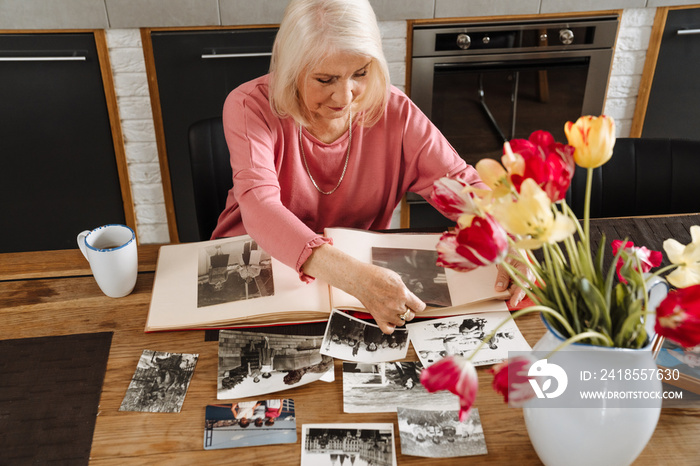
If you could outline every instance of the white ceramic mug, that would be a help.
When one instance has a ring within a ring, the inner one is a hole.
[[[137,246],[134,231],[127,226],[118,224],[109,224],[90,230],[86,230],[77,235],[77,240],[79,248],[90,264],[93,275],[104,294],[114,298],[123,297],[131,293],[136,283],[138,268]]]

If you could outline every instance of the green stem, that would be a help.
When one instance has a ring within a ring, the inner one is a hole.
[[[590,166],[587,170],[587,176],[584,209],[584,242],[586,254],[587,255],[586,259],[590,265],[590,269],[593,270],[593,263],[591,255],[590,238],[590,205],[592,186],[593,170]]]

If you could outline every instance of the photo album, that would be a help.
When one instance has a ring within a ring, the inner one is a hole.
[[[328,319],[333,309],[364,311],[360,302],[354,297],[319,280],[308,283],[301,281],[296,271],[273,258],[248,235],[231,238],[161,246],[159,254],[145,332],[255,326],[323,321]],[[388,268],[399,274],[407,287],[429,306],[420,316],[437,317],[479,312],[506,311],[507,292],[494,292],[496,266],[484,267],[468,272],[459,272],[436,265],[437,255],[436,246],[441,234],[411,233],[378,233],[352,229],[334,228],[325,230],[325,236],[331,238],[335,247],[361,261]]]

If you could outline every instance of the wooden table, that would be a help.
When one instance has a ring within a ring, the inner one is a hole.
[[[215,464],[230,462],[247,465],[292,465],[300,462],[301,424],[313,423],[390,422],[395,425],[398,465],[442,464],[541,464],[527,436],[521,410],[507,407],[490,386],[492,377],[480,368],[480,390],[475,406],[479,409],[489,454],[482,456],[430,460],[400,454],[396,414],[343,414],[341,361],[336,361],[336,381],[332,383],[317,382],[278,393],[283,397],[295,399],[298,428],[298,444],[205,451],[203,447],[204,408],[207,404],[216,403],[217,341],[205,341],[205,331],[168,332],[147,334],[143,331],[148,310],[158,247],[145,245],[139,248],[140,272],[135,290],[127,297],[116,299],[104,297],[89,272],[86,262],[78,250],[41,253],[0,254],[0,340],[32,337],[114,331],[92,444],[91,462],[98,465],[149,464]],[[177,414],[122,412],[118,410],[143,349],[199,354],[199,360],[181,412]],[[700,410],[663,409],[659,423],[651,440],[635,464],[644,465],[672,464],[676,465],[697,464],[700,459]],[[516,321],[529,342],[533,345],[545,331],[538,317],[532,315]],[[411,348],[407,360],[418,360]]]

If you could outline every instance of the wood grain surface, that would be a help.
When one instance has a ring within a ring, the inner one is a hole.
[[[148,464],[185,464],[234,462],[247,465],[286,466],[300,463],[301,425],[313,423],[390,422],[394,424],[398,465],[423,465],[427,459],[401,455],[396,413],[343,414],[341,361],[336,361],[336,381],[332,383],[318,382],[281,392],[278,396],[295,399],[299,441],[293,445],[276,445],[205,451],[203,445],[205,405],[216,403],[217,341],[205,341],[205,331],[143,333],[149,305],[157,248],[153,247],[141,257],[141,269],[135,289],[128,297],[116,299],[103,296],[91,275],[75,274],[77,264],[83,259],[78,250],[44,253],[44,264],[64,263],[64,270],[56,265],[48,267],[47,278],[38,278],[36,257],[28,257],[34,265],[18,275],[27,275],[24,279],[0,278],[0,340],[94,332],[114,331],[91,451],[91,463],[99,465]],[[143,349],[199,354],[199,360],[181,412],[172,414],[127,412],[118,411]],[[490,386],[492,378],[485,368],[478,368],[480,389],[475,406],[479,409],[489,455],[428,460],[431,465],[471,464],[541,464],[526,433],[521,409],[508,408]],[[700,410],[663,409],[659,423],[649,444],[634,465],[672,464],[676,465],[697,464],[700,452]],[[530,344],[534,344],[545,331],[537,315],[531,315],[517,320],[518,325]],[[22,254],[10,259],[0,257],[3,277],[14,276],[4,268],[10,263],[21,263]],[[411,347],[407,360],[418,360]]]

